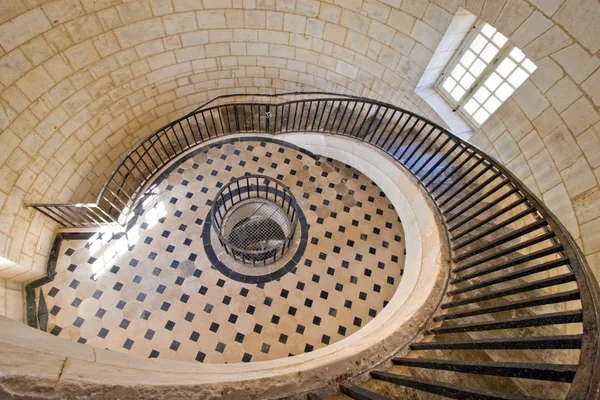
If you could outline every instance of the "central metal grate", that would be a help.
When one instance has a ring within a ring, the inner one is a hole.
[[[255,265],[259,263],[263,265],[276,261],[288,250],[297,224],[296,201],[287,187],[277,180],[261,175],[251,175],[230,181],[217,195],[213,202],[211,213],[213,220],[213,227],[219,238],[220,243],[228,254],[238,261],[248,264]]]

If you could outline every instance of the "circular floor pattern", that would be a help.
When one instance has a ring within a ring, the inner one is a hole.
[[[392,205],[376,185],[359,172],[336,161],[321,159],[277,141],[265,141],[255,138],[201,149],[162,176],[144,201],[140,214],[124,236],[97,235],[87,240],[63,240],[58,256],[55,279],[35,291],[43,329],[55,335],[94,346],[142,356],[210,363],[231,363],[267,360],[296,355],[326,346],[352,334],[376,316],[394,294],[403,273],[405,252],[402,226]],[[306,249],[295,268],[277,280],[258,284],[245,283],[229,279],[211,265],[202,245],[202,227],[213,198],[226,181],[246,173],[257,173],[273,176],[289,186],[303,211],[308,225]]]

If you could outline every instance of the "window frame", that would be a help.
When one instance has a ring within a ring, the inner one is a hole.
[[[472,128],[479,129],[485,121],[482,123],[477,122],[464,108],[469,101],[474,97],[480,87],[482,87],[489,77],[494,73],[498,74],[497,69],[505,59],[509,58],[510,53],[515,49],[522,51],[508,40],[500,47],[498,52],[494,57],[485,67],[479,76],[474,81],[472,85],[465,93],[460,100],[456,101],[451,96],[442,86],[445,80],[451,73],[462,57],[469,48],[486,23],[484,20],[477,20],[471,28],[471,32],[467,35],[436,81],[434,87],[436,91],[452,108],[453,112],[457,112]],[[514,90],[506,99],[501,102],[498,108],[514,94],[514,93],[531,75],[535,70],[530,72],[525,68],[523,68],[528,74],[527,78],[516,88],[509,82],[509,84]],[[507,81],[513,69],[506,78],[500,76],[503,80],[494,91],[490,91],[493,95],[502,84]],[[497,110],[491,113],[486,110],[490,115],[486,118],[486,122]],[[524,60],[529,58],[525,57],[521,62],[515,62],[519,67]],[[496,28],[488,24],[494,28],[498,32]]]

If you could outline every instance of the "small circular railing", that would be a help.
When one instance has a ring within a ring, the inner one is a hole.
[[[239,262],[256,266],[258,264],[266,265],[274,262],[281,258],[290,247],[297,224],[297,203],[291,191],[281,182],[271,177],[256,174],[233,179],[218,192],[213,201],[210,212],[213,229],[226,253]]]

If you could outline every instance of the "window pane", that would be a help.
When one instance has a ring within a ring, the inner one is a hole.
[[[479,106],[479,104],[473,99],[472,99],[468,101],[464,108],[467,113],[471,115],[476,111]]]
[[[485,83],[485,85],[489,90],[494,91],[502,82],[502,78],[498,75],[496,73],[492,73],[488,78]]]
[[[452,92],[451,91],[451,96],[457,101],[461,99],[465,92],[464,88],[463,90],[458,84]]]
[[[487,63],[489,63],[494,57],[498,52],[497,48],[491,44],[488,44],[480,55],[483,60]]]
[[[535,64],[528,59],[525,59],[522,63],[522,65],[525,69],[529,71],[529,73],[533,73],[537,68]]]
[[[461,65],[456,65],[456,66],[452,72],[451,75],[454,79],[459,80],[463,75],[465,71],[465,67],[464,69]]]
[[[485,108],[490,114],[496,111],[502,103],[494,96],[491,96],[486,102],[484,105]]]
[[[486,65],[484,62],[479,59],[477,59],[471,66],[469,69],[469,73],[470,72],[476,77],[478,77],[484,69],[485,69]]]
[[[511,50],[510,55],[515,61],[519,62],[525,58],[525,56],[523,52],[519,49],[515,47]]]
[[[508,39],[503,35],[501,33],[497,32],[494,36],[492,40],[497,46],[501,48],[505,44]]]
[[[505,101],[513,92],[514,90],[507,83],[503,83],[498,89],[495,93],[501,101]]]
[[[480,87],[477,91],[474,97],[479,103],[483,104],[488,97],[489,97],[490,93],[485,87]]]
[[[476,57],[475,54],[468,50],[467,50],[460,60],[460,63],[467,68],[472,64]]]
[[[481,124],[486,121],[490,114],[486,112],[483,108],[480,108],[479,111],[477,111],[473,117],[479,124]]]
[[[455,86],[457,82],[450,77],[448,77],[443,84],[443,87],[449,94]]]
[[[503,77],[507,77],[513,70],[516,66],[516,65],[513,61],[508,58],[505,58],[499,66],[497,70],[498,74],[502,76]]]
[[[467,72],[461,80],[460,82],[461,86],[465,89],[469,89],[473,83],[475,79],[476,78]]]
[[[477,36],[471,44],[470,49],[477,54],[481,51],[486,44],[487,43],[486,39],[482,36],[481,35],[477,35]]]
[[[509,76],[508,80],[514,87],[518,87],[528,78],[528,74],[523,69],[519,68],[518,68]]]
[[[490,25],[486,23],[485,23],[481,30],[482,33],[489,38],[493,37],[492,36],[496,31],[496,29]]]

